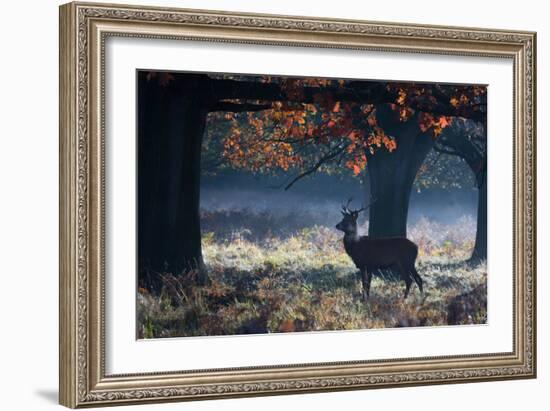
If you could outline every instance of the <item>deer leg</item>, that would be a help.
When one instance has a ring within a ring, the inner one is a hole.
[[[361,272],[362,276],[363,294],[363,299],[366,303],[368,301],[370,293],[370,286],[372,277],[372,273],[371,270],[367,269],[362,269]]]
[[[409,294],[410,288],[412,284],[413,280],[408,276],[405,278],[406,286],[403,299],[406,300]]]
[[[402,264],[401,263],[397,263],[396,265],[400,274],[401,278],[405,281],[406,285],[406,286],[403,299],[405,299],[408,297],[410,289],[411,286],[413,281],[411,273],[404,269]]]
[[[414,279],[422,295],[423,293],[423,281],[413,265],[411,268],[411,272]]]

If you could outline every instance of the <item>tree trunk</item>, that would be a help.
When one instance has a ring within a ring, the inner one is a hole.
[[[486,168],[482,174],[481,180],[478,186],[478,199],[477,222],[476,237],[474,249],[469,262],[478,263],[487,259],[487,173]]]
[[[140,73],[139,95],[138,172],[138,246],[140,269],[177,274],[196,269],[203,270],[204,265],[202,256],[199,207],[200,197],[201,146],[208,110],[207,104],[195,93],[182,93],[170,88],[170,85],[160,85],[155,81],[147,81],[144,73]]]
[[[402,122],[395,118],[393,111],[387,106],[377,107],[377,121],[387,134],[396,138],[397,148],[392,154],[382,148],[371,154],[367,149],[367,157],[368,177],[370,182],[371,200],[375,202],[370,206],[369,219],[369,235],[375,237],[400,236],[406,236],[409,203],[412,187],[417,173],[425,158],[433,145],[433,139],[430,134],[420,132],[415,115],[407,121]]]
[[[444,141],[436,143],[435,149],[440,152],[455,155],[465,160],[474,174],[477,188],[478,188],[478,200],[477,221],[476,238],[473,252],[469,260],[470,263],[476,264],[487,259],[487,158],[486,151],[477,146],[471,140],[467,133],[456,133],[448,133]]]

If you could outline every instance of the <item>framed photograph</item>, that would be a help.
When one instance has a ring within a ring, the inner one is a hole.
[[[536,377],[535,224],[535,100],[536,35],[532,32],[415,25],[71,2],[60,7],[60,403],[72,407],[186,400],[528,378]]]

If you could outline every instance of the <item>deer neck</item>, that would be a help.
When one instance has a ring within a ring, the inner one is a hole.
[[[357,233],[357,229],[353,230],[355,231],[346,232],[344,236],[344,243],[346,244],[350,244],[358,241],[359,239],[359,237]]]

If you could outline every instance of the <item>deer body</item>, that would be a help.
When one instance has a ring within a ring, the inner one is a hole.
[[[375,238],[357,235],[357,218],[359,213],[365,209],[355,210],[349,210],[345,205],[342,212],[344,219],[335,227],[345,233],[343,241],[345,250],[361,273],[363,286],[363,297],[365,301],[369,299],[370,287],[373,273],[377,271],[390,268],[396,272],[406,285],[404,299],[408,296],[412,282],[416,282],[421,292],[423,291],[422,280],[415,268],[415,263],[418,253],[418,248],[416,244],[404,237]]]
[[[416,261],[418,250],[416,245],[411,241],[405,238],[398,237],[376,238],[371,238],[366,236],[347,238],[344,236],[344,247],[346,252],[350,257],[358,269],[365,267],[370,267],[384,269],[400,264],[405,264]]]

